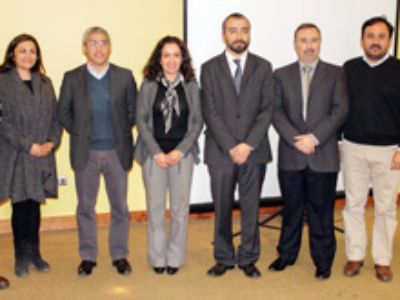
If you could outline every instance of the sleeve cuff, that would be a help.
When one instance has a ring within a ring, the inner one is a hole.
[[[310,136],[313,140],[316,146],[318,146],[320,144],[319,141],[314,134],[310,134]]]

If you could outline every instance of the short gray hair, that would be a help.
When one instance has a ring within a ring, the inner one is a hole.
[[[83,46],[87,42],[89,35],[93,34],[98,33],[104,34],[111,45],[111,39],[109,33],[103,28],[99,26],[94,26],[85,30],[85,31],[83,35],[82,42]]]

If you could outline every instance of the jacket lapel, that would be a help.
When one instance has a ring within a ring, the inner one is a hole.
[[[158,82],[156,81],[149,81],[150,85],[151,83],[148,93],[148,97],[145,98],[150,99],[150,103],[148,103],[150,111],[152,111],[153,106],[156,99],[156,97],[158,89]],[[151,114],[152,116],[152,113]]]
[[[86,109],[86,115],[88,116],[87,120],[90,121],[91,109],[91,104],[88,86],[88,77],[89,75],[87,69],[87,65],[85,64],[80,67],[79,78],[79,84],[77,88],[77,89],[82,91],[82,100],[83,98],[82,109]]]
[[[303,101],[302,92],[301,81],[300,68],[298,62],[291,64],[291,66],[289,72],[289,76],[291,81],[291,85],[293,88],[293,92],[296,98],[296,102],[295,105],[297,105],[299,113],[299,117],[300,115],[302,120],[303,120],[302,116],[303,108]]]
[[[33,93],[30,89],[19,76],[16,70],[14,69],[10,72],[12,72],[12,78],[14,90],[15,97],[20,100],[30,105],[31,108],[36,108],[40,107],[40,89],[39,74],[32,73],[31,78]]]
[[[110,64],[109,70],[110,74],[110,85],[109,89],[110,95],[110,101],[111,109],[115,104],[116,99],[115,97],[116,93],[114,91],[118,90],[117,89],[117,85],[118,81],[115,67],[113,66],[115,65]]]
[[[221,70],[222,70],[221,75],[223,77],[230,83],[230,87],[232,91],[236,94],[235,89],[234,82],[226,57],[225,53],[223,53],[219,56],[218,61],[218,63]]]
[[[240,93],[243,94],[244,92],[245,87],[246,87],[249,80],[253,74],[255,70],[256,66],[255,57],[250,52],[247,57],[247,59],[244,70],[243,76],[240,87]]]
[[[315,91],[316,87],[318,87],[325,74],[325,67],[324,63],[320,60],[317,65],[311,81],[309,89],[308,100],[310,100],[314,91]]]
[[[30,97],[33,98],[34,104],[35,102],[34,109],[37,109],[37,114],[35,115],[40,115],[48,113],[45,111],[46,103],[45,103],[47,99],[44,99],[42,96],[43,91],[42,90],[41,79],[39,74],[37,73],[32,73],[32,82],[33,94],[29,93]],[[46,116],[43,117],[46,118]]]
[[[40,79],[41,81],[40,75],[36,73],[32,73],[32,81],[33,93],[33,97],[37,102],[41,102],[41,90]]]
[[[189,107],[189,111],[191,112],[193,108],[192,98],[192,94],[189,91],[188,87],[188,83],[184,81],[183,79],[182,84],[187,101]]]

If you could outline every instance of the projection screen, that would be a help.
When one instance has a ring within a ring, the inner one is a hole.
[[[322,34],[321,58],[326,61],[340,65],[350,58],[361,55],[360,40],[361,25],[367,19],[373,16],[386,16],[391,23],[395,25],[397,0],[337,0],[333,1],[309,0],[290,0],[286,1],[266,0],[204,0],[200,1],[192,0],[186,0],[186,37],[198,76],[201,64],[216,55],[222,53],[224,46],[221,37],[221,23],[226,16],[233,12],[241,12],[250,19],[252,27],[250,51],[259,55],[269,60],[275,69],[296,60],[293,44],[293,34],[296,27],[302,22],[313,22],[320,27]],[[263,185],[262,198],[273,198],[280,197],[276,166],[278,137],[274,129],[270,127],[269,134],[272,145],[274,161],[267,166],[267,174]],[[211,199],[208,173],[205,165],[201,164],[195,168],[191,204],[210,203]],[[343,190],[342,178],[340,173],[337,187],[338,191]],[[200,146],[204,146],[204,134],[200,138]]]

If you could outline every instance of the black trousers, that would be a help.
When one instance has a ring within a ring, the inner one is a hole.
[[[208,165],[211,181],[211,190],[214,204],[215,214],[214,253],[214,257],[217,263],[228,265],[233,265],[236,263],[240,265],[245,265],[257,262],[260,254],[260,243],[258,221],[258,215],[259,201],[261,190],[266,168],[265,164],[247,165],[239,166],[235,165],[227,166],[222,166]],[[241,210],[241,241],[236,258],[235,251],[232,238],[232,210],[234,202],[234,193],[236,185],[238,185],[239,191],[239,202]]]
[[[12,225],[14,241],[15,255],[16,257],[31,256],[39,256],[39,242],[40,214],[40,205],[37,201],[31,200],[27,200],[12,205]]]
[[[336,249],[336,241],[334,231],[334,220],[333,213],[336,191],[337,173],[319,173],[308,168],[300,171],[289,171],[279,170],[278,174],[280,186],[284,202],[282,228],[278,247],[278,251],[281,257],[286,260],[294,263],[297,259],[301,243],[303,223],[305,212],[309,230],[309,235],[311,255],[315,265],[320,268],[325,269],[331,268]]]

